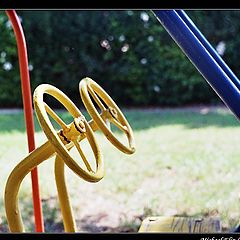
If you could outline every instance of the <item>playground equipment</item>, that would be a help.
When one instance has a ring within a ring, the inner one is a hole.
[[[222,100],[225,104],[233,113],[240,120],[240,108],[239,104],[240,96],[240,81],[223,60],[188,16],[183,10],[155,10],[153,12],[159,21],[178,45],[209,84]]]
[[[143,220],[143,221],[140,227],[139,232],[153,232],[184,233],[217,233],[221,232],[221,224],[219,219],[211,217],[207,218],[201,218],[185,217],[160,216],[156,217],[149,217]]]
[[[18,206],[18,194],[21,183],[25,176],[35,167],[52,156],[53,154],[57,154],[55,165],[55,170],[57,186],[60,202],[60,206],[63,216],[65,231],[75,231],[75,224],[70,204],[64,177],[64,163],[76,174],[83,179],[90,182],[97,182],[103,178],[104,174],[104,166],[101,151],[94,136],[93,132],[99,129],[103,132],[109,141],[117,148],[124,153],[131,154],[135,152],[135,146],[133,134],[131,127],[122,113],[116,104],[106,92],[95,82],[89,78],[85,78],[80,82],[79,86],[84,105],[93,119],[88,122],[78,108],[74,104],[65,94],[55,87],[48,84],[39,85],[35,90],[33,99],[36,112],[39,122],[48,139],[48,141],[33,151],[16,166],[11,173],[7,181],[5,192],[5,202],[6,214],[10,230],[13,232],[23,232],[24,228]],[[67,110],[73,116],[73,120],[69,125],[65,124],[61,118],[44,102],[43,97],[44,93],[50,95],[57,99]],[[95,172],[91,167],[79,144],[86,137],[95,156],[96,164]],[[108,120],[115,125],[127,135],[128,145],[125,145],[117,139],[105,121]],[[73,159],[69,152],[75,145],[86,167],[85,169],[79,165],[75,159]],[[48,116],[48,114],[60,125],[61,130],[56,132]],[[102,111],[98,113],[92,102],[90,94]]]
[[[56,182],[64,224],[65,231],[70,232],[76,231],[75,223],[67,191],[64,175],[64,169],[65,163],[76,174],[87,181],[94,182],[100,181],[104,174],[104,167],[101,153],[95,138],[93,132],[100,129],[114,146],[125,153],[130,154],[135,151],[133,133],[131,128],[124,116],[114,102],[101,87],[89,78],[84,79],[80,83],[80,94],[83,102],[92,119],[90,122],[87,122],[82,114],[64,93],[52,86],[44,84],[39,86],[36,90],[34,96],[34,104],[39,122],[48,139],[46,143],[34,150],[35,146],[34,141],[30,89],[27,59],[27,53],[24,35],[16,14],[14,10],[8,10],[7,13],[13,25],[17,41],[24,102],[24,109],[27,128],[29,147],[30,154],[18,164],[9,177],[6,187],[5,201],[7,214],[10,230],[14,232],[20,232],[24,231],[20,213],[18,207],[18,193],[21,182],[28,172],[32,171],[34,210],[36,231],[40,232],[44,231],[41,210],[41,204],[38,186],[36,166],[56,153],[55,169]],[[238,103],[240,99],[240,81],[198,29],[184,11],[180,10],[155,10],[153,12],[159,21],[222,100],[238,119],[240,119],[240,107]],[[151,217],[144,220],[140,228],[140,232],[152,231],[163,232],[217,232],[221,231],[220,222],[216,219],[199,219],[176,217]],[[66,125],[49,106],[44,103],[43,98],[44,93],[51,95],[61,102],[64,106],[71,114],[74,120],[71,124]],[[93,171],[85,156],[79,147],[78,143],[86,137],[92,148],[96,162],[96,171]],[[123,145],[113,134],[109,128],[108,120],[114,124],[125,133],[128,139],[128,146]],[[87,169],[81,168],[74,159],[70,156],[69,152],[75,145]],[[48,113],[63,129],[56,133],[48,117]],[[98,113],[92,101],[93,98],[102,112]],[[26,119],[31,119],[28,123]],[[239,227],[235,229],[238,231]]]

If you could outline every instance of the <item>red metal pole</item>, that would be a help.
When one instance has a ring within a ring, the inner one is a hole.
[[[12,24],[16,38],[18,51],[19,62],[21,81],[22,94],[25,120],[27,135],[29,152],[33,151],[35,148],[34,129],[34,125],[32,103],[32,98],[31,93],[30,80],[28,66],[28,60],[26,43],[24,33],[19,19],[15,11],[16,10],[6,10],[6,14],[7,14]],[[42,213],[42,209],[40,195],[38,179],[38,172],[36,167],[31,172],[32,187],[33,205],[34,209],[35,225],[35,232],[44,232],[44,226]]]

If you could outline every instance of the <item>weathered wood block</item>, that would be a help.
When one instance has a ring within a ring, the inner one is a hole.
[[[205,218],[183,217],[172,217],[160,216],[158,217],[149,217],[143,220],[143,221],[140,227],[139,232],[151,232],[178,233],[217,233],[221,232],[221,223],[219,218],[215,218],[211,217]]]

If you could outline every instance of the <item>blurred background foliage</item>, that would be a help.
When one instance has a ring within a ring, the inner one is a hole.
[[[78,85],[79,81],[86,76],[90,77],[99,83],[116,101],[121,106],[174,106],[196,104],[214,104],[220,102],[218,97],[157,20],[150,10],[97,10],[93,11],[79,10],[50,11],[42,10],[22,10],[17,12],[21,20],[27,42],[32,92],[40,83],[49,83],[59,88],[69,96],[76,104],[80,103]],[[240,45],[240,11],[234,10],[188,10],[187,13],[236,74],[240,71],[240,66],[238,62]],[[0,107],[22,107],[22,103],[18,62],[16,44],[12,27],[4,11],[0,12],[0,34],[1,38],[0,51]]]

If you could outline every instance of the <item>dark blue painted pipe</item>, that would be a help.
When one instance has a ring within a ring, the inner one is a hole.
[[[219,65],[212,55],[210,54],[204,46],[194,34],[184,21],[178,14],[175,10],[154,10],[153,12],[157,18],[170,35],[202,75],[226,105],[234,114],[240,120],[240,91],[234,83]]]
[[[238,78],[237,77],[228,66],[221,57],[212,46],[205,37],[200,31],[187,14],[182,10],[176,10],[176,11],[181,18],[194,34],[207,50],[219,65],[225,72],[232,81],[238,88],[240,91],[240,82]]]

